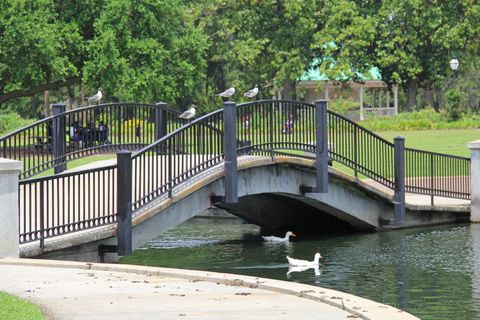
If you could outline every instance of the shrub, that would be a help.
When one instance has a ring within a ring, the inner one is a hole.
[[[439,113],[429,109],[424,109],[424,110],[407,113],[401,113],[395,116],[372,117],[361,122],[362,125],[373,131],[399,131],[420,130],[443,129],[452,129],[475,128],[480,127],[480,116],[476,114],[467,114],[457,118],[457,120],[451,120],[456,116],[451,111],[457,109],[453,109],[444,113]]]
[[[2,136],[17,129],[21,128],[35,121],[36,120],[30,119],[25,119],[19,116],[17,113],[10,112],[8,113],[1,113],[0,116],[0,136]]]

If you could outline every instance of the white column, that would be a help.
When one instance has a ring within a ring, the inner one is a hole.
[[[379,90],[379,100],[378,98],[379,103],[378,108],[380,108],[381,110],[382,106],[382,94],[383,90],[381,87]]]
[[[22,164],[18,161],[0,158],[0,202],[1,206],[0,213],[0,258],[11,257],[19,257],[19,221],[18,214],[19,210],[18,205],[18,195],[19,181],[18,177]]]
[[[359,89],[360,108],[360,120],[364,120],[363,109],[364,105],[364,90],[363,86],[360,86]]]
[[[386,89],[386,106],[388,110],[390,107],[390,91],[388,87]]]
[[[471,205],[470,222],[480,222],[480,140],[479,140],[468,143],[468,147],[471,151]]]
[[[394,97],[394,113],[395,115],[398,114],[398,85],[395,84],[393,87]]]
[[[325,100],[329,100],[329,87],[327,86],[325,87],[324,98]]]

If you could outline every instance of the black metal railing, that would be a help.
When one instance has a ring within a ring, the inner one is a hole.
[[[471,162],[469,158],[431,152],[417,149],[405,148],[405,174],[406,172],[405,184],[406,192],[429,195],[431,196],[431,204],[434,205],[434,196],[438,196],[451,198],[470,199],[471,193],[471,182],[470,178]]]
[[[116,179],[117,181],[116,165],[111,166],[38,178],[22,180],[19,186],[19,218],[20,244],[39,240],[41,248],[45,239],[112,223],[116,221],[117,206]]]
[[[238,105],[226,104],[230,109],[228,118],[224,110],[218,110],[197,119],[164,135],[156,134],[159,139],[129,156],[122,155],[122,168],[132,168],[122,174],[122,184],[118,181],[117,165],[42,178],[25,180],[20,183],[20,201],[21,243],[29,242],[114,222],[118,217],[118,208],[126,208],[130,213],[138,211],[159,198],[171,196],[174,189],[183,183],[224,162],[232,162],[230,151],[226,150],[226,132],[234,128],[234,156],[264,156],[287,155],[318,160],[320,140],[327,142],[317,133],[318,111],[322,109],[326,116],[328,143],[328,155],[334,165],[351,173],[359,179],[369,178],[399,193],[404,189],[408,192],[436,196],[470,199],[470,159],[418,150],[403,147],[403,139],[395,139],[395,143],[391,143],[357,124],[333,112],[328,112],[316,105],[293,101],[274,100],[270,101],[257,101]],[[119,190],[124,184],[131,187],[131,199],[119,197]],[[119,136],[124,142],[135,143],[135,133]]]
[[[153,144],[139,151],[132,156],[132,210],[136,211],[156,198],[165,194],[171,194],[172,189],[197,174],[223,161],[223,125],[222,110],[218,110],[193,121],[188,125],[176,130]]]
[[[179,112],[169,109],[164,103],[154,104],[144,104],[117,103],[99,105],[76,109],[64,112],[65,105],[59,104],[54,105],[54,110],[57,114],[39,121],[0,138],[0,157],[23,161],[23,166],[19,179],[25,179],[54,168],[56,173],[62,172],[66,167],[68,161],[101,153],[111,153],[121,149],[137,150],[152,143],[167,133],[185,124],[177,118]]]
[[[247,103],[237,105],[236,125],[237,145],[239,154],[247,153],[258,155],[271,155],[288,151],[301,151],[296,154],[301,156],[304,151],[314,152],[315,144],[315,106],[311,104],[296,101],[284,100],[274,100],[272,101],[258,101]]]
[[[329,146],[329,150],[331,159],[340,163],[353,170],[353,175],[356,177],[363,175],[372,179],[382,184],[391,189],[394,189],[394,145],[372,132],[362,127],[356,123],[336,113],[329,111],[328,116],[329,132],[328,130]]]

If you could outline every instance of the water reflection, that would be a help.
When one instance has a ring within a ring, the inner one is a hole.
[[[320,276],[323,271],[323,269],[320,269],[319,266],[314,266],[310,267],[306,266],[301,267],[299,266],[289,266],[288,269],[287,274],[286,272],[287,277],[291,275],[291,273],[298,272],[302,272],[307,271],[311,269],[313,269],[315,276]]]
[[[401,308],[423,319],[480,319],[480,225],[450,225],[376,233],[348,235],[331,235],[308,238],[297,235],[295,242],[268,244],[261,240],[258,227],[241,223],[237,220],[217,219],[194,219],[165,234],[148,244],[144,250],[138,250],[124,261],[130,263],[217,271],[258,276],[316,285],[343,291]],[[324,258],[319,269],[290,270],[286,259],[287,255],[309,260],[315,252],[320,252]]]

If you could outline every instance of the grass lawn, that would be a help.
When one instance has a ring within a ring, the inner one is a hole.
[[[394,131],[374,132],[389,141],[393,142],[393,138],[397,136],[403,136],[405,139],[405,143],[406,147],[448,154],[470,157],[470,152],[466,145],[471,141],[480,140],[480,129],[442,129],[438,130],[405,131]]]
[[[0,320],[40,320],[45,318],[41,310],[36,306],[26,301],[11,295],[7,294],[3,292],[0,292]]]

